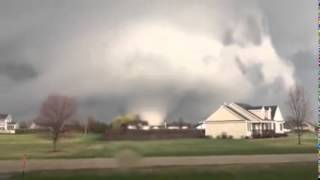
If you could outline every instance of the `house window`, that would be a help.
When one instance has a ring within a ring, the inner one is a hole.
[[[249,131],[253,130],[251,128],[252,124],[248,123],[247,122],[247,127],[248,131]]]
[[[273,125],[273,129],[276,130],[276,124],[274,123]]]
[[[283,124],[280,124],[280,130],[281,132],[283,128]]]

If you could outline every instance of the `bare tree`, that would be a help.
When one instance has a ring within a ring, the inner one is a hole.
[[[303,131],[303,125],[304,123],[307,119],[309,115],[310,109],[309,103],[306,97],[305,96],[305,92],[303,87],[299,86],[294,86],[296,87],[291,88],[289,92],[289,96],[287,101],[287,105],[289,112],[288,120],[293,124],[296,134],[297,132],[298,144],[301,144],[301,138]]]
[[[52,135],[53,147],[53,151],[57,151],[57,143],[60,137],[61,132],[63,132],[65,123],[75,114],[76,108],[76,104],[74,99],[67,96],[59,95],[51,95],[47,97],[47,98],[43,103],[40,110],[40,115],[37,117],[36,124],[47,127],[50,129]]]

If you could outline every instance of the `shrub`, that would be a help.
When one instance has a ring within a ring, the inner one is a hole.
[[[287,137],[289,135],[285,133],[286,134],[275,134],[274,136],[275,138],[280,137]]]
[[[15,132],[15,134],[28,134],[41,133],[45,133],[49,131],[49,129],[16,129]]]
[[[105,132],[105,139],[108,140],[146,140],[151,139],[149,140],[156,139],[168,139],[189,138],[203,138],[206,136],[205,135],[204,131],[200,130],[191,129],[175,130],[166,129],[148,130],[141,130],[135,129],[137,130],[125,129],[110,129]]]
[[[233,137],[234,136],[230,135],[229,134],[228,139],[233,139]]]
[[[227,133],[223,132],[222,131],[221,138],[223,139],[227,139],[228,137]]]

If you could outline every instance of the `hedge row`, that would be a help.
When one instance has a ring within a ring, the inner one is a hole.
[[[105,134],[105,139],[108,140],[143,140],[164,139],[171,139],[192,138],[205,138],[205,134],[203,130],[187,129],[177,129],[173,130],[169,129],[147,130],[133,130],[123,129],[119,129],[117,130],[107,130]]]
[[[15,134],[26,134],[41,133],[47,132],[50,130],[46,129],[16,129],[15,132]]]

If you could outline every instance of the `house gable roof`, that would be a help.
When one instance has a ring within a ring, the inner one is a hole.
[[[1,114],[0,112],[0,120],[6,119],[9,115],[10,114]]]
[[[222,105],[222,106],[212,114],[205,120],[205,122],[222,121],[242,121],[247,119],[240,114],[231,108],[225,105]]]
[[[242,114],[244,116],[250,121],[262,121],[262,119],[255,114],[251,112],[246,109],[242,108],[242,107],[235,103],[231,103],[227,106],[233,107],[237,112]]]
[[[244,116],[240,113],[231,107],[230,106],[226,106],[224,107],[228,109],[237,115],[238,116],[245,120],[250,120],[248,118]]]
[[[242,121],[263,122],[274,121],[274,119],[278,106],[274,105],[269,106],[252,106],[247,104],[239,103],[231,103],[229,104],[225,104],[223,105],[206,119],[205,121],[207,122],[220,121]],[[260,117],[256,114],[250,111],[253,110],[260,110],[263,108],[261,107],[266,107],[266,109],[270,108],[271,112],[271,119],[264,119]]]
[[[262,109],[262,107],[265,107],[266,109],[270,108],[271,110],[271,119],[274,120],[274,117],[278,106],[276,105],[259,106],[253,106],[243,103],[234,103],[236,104],[249,112],[249,110],[255,110]]]

